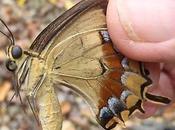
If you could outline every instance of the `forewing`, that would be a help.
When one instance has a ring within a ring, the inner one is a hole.
[[[71,9],[59,17],[46,27],[41,33],[35,40],[32,44],[30,48],[30,50],[36,52],[40,54],[41,53],[48,54],[50,49],[52,49],[55,45],[56,44],[64,39],[65,39],[70,36],[79,32],[92,29],[92,28],[101,27],[105,24],[105,16],[103,15],[106,11],[107,4],[107,0],[83,0]],[[44,49],[44,53],[43,51]]]

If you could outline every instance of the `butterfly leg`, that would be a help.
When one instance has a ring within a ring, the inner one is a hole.
[[[46,77],[46,73],[44,74],[43,75],[37,83],[33,90],[32,91],[30,95],[32,102],[33,107],[34,105],[34,110],[37,111],[37,109],[35,101],[36,96],[38,91],[41,87]]]
[[[38,121],[36,114],[38,113],[36,104],[35,100],[37,93],[44,81],[46,77],[46,74],[42,75],[40,79],[38,80],[40,81],[37,81],[36,85],[33,87],[32,88],[28,93],[27,96],[27,100],[32,111],[35,116],[37,121]]]

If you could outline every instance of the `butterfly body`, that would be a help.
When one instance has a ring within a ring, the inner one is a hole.
[[[7,68],[13,68],[8,70],[13,70],[17,78],[18,84],[25,92],[32,109],[36,115],[38,114],[43,130],[61,130],[62,119],[61,110],[57,97],[54,86],[59,86],[63,85],[69,87],[83,97],[91,107],[100,125],[105,129],[113,129],[117,124],[121,124],[127,120],[136,111],[144,112],[142,105],[143,101],[148,99],[154,101],[167,104],[169,103],[169,99],[164,97],[153,95],[146,92],[147,88],[151,86],[152,82],[148,75],[143,63],[129,59],[122,55],[119,51],[115,50],[107,30],[106,19],[107,0],[84,0],[58,18],[49,25],[41,33],[32,44],[29,50],[26,50],[21,58],[18,58],[18,55],[13,56],[14,50],[12,49],[8,49],[9,56],[12,62],[18,64],[17,68],[7,63]],[[16,49],[17,52],[21,49]],[[16,53],[20,55],[21,53]]]

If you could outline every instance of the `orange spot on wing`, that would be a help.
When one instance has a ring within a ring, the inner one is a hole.
[[[113,96],[120,98],[121,92],[122,94],[123,89],[120,83],[117,82],[113,80],[109,79],[103,79],[101,80],[102,84],[102,87],[100,91],[100,95],[103,100],[105,103],[100,103],[100,106],[104,106],[106,105],[109,98]]]
[[[105,77],[116,81],[118,82],[122,82],[120,81],[121,77],[121,76],[123,72],[120,70],[113,70],[115,71],[108,72],[104,75]]]
[[[115,68],[119,69],[122,68],[120,58],[116,55],[112,55],[110,56],[104,57],[102,60],[103,63],[110,69],[117,69]]]
[[[110,44],[106,43],[108,44],[103,44],[102,51],[103,49],[103,53],[104,55],[102,56],[106,56],[116,54],[112,46],[112,44]]]

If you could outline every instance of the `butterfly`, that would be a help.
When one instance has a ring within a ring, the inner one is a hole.
[[[63,85],[72,89],[85,99],[92,109],[97,121],[104,129],[109,130],[113,128],[118,124],[122,124],[136,111],[145,112],[142,104],[144,100],[149,100],[155,103],[167,104],[171,103],[169,98],[151,94],[147,92],[148,87],[151,87],[152,81],[149,77],[149,71],[144,68],[144,63],[132,60],[122,55],[119,51],[114,49],[112,42],[108,33],[106,22],[106,12],[108,1],[106,0],[83,0],[51,23],[41,32],[31,45],[28,50],[24,50],[15,44],[13,36],[11,33],[11,44],[7,49],[7,53],[8,59],[6,63],[6,68],[14,74],[15,86],[15,94],[19,96],[21,88],[25,92],[27,99],[36,117],[38,116],[43,130],[61,130],[62,118],[60,106],[54,86],[58,86]]]

